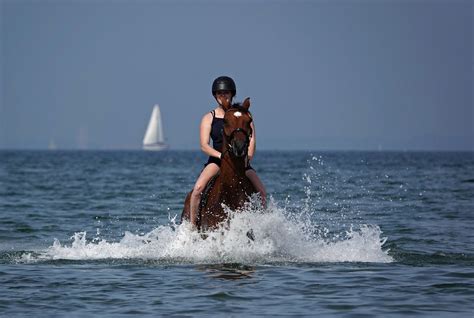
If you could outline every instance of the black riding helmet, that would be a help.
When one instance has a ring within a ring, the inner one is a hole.
[[[212,95],[215,96],[216,92],[219,91],[231,91],[233,98],[236,94],[236,87],[235,83],[233,79],[227,76],[221,76],[217,78],[213,81],[212,88]]]

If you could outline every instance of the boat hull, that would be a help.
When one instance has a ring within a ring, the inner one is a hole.
[[[168,149],[170,147],[166,144],[162,143],[159,144],[143,145],[143,150],[152,151],[160,151]]]

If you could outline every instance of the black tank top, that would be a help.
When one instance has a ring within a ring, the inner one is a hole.
[[[224,119],[215,117],[215,111],[213,110],[212,109],[211,113],[213,117],[211,128],[211,132],[210,135],[213,142],[213,148],[218,151],[222,153],[223,137],[222,135],[224,123]]]

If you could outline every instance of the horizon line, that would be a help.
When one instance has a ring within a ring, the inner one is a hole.
[[[474,149],[398,149],[394,148],[390,149],[385,149],[365,148],[367,149],[342,148],[328,149],[330,148],[310,149],[289,149],[267,148],[262,149],[258,149],[258,151],[269,152],[322,152],[474,152]],[[131,152],[163,153],[168,152],[178,151],[203,152],[198,148],[191,149],[189,148],[171,148],[161,151],[150,151],[139,148],[55,148],[57,149],[39,148],[32,147],[30,148],[0,148],[0,151],[33,151],[56,152],[71,152],[75,151],[80,152],[91,152],[95,151],[112,152],[116,151]]]

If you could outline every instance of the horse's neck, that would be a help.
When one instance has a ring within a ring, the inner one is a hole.
[[[222,180],[223,185],[233,185],[239,182],[246,177],[245,172],[245,157],[238,158],[231,155],[227,152],[222,159],[220,172]]]

